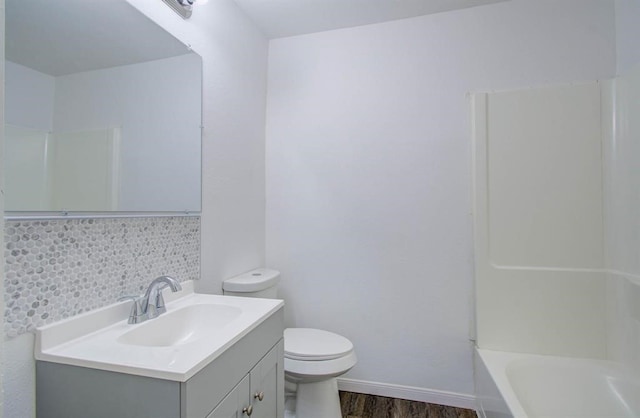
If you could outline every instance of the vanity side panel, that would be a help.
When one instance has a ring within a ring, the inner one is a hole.
[[[172,381],[118,373],[47,362],[37,361],[36,366],[36,414],[38,418],[115,418],[136,418],[143,417],[166,418],[176,418],[180,416],[180,383]]]
[[[284,326],[284,310],[281,308],[243,338],[236,343],[194,376],[181,386],[182,402],[181,418],[206,417],[225,397],[250,371],[261,359],[269,351],[283,338]]]

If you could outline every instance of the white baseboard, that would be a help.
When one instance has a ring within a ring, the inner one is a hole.
[[[343,378],[338,378],[338,390],[359,393],[417,401],[476,410],[476,400],[474,395],[422,388],[383,383]]]

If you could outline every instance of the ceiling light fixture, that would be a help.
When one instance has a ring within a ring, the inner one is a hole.
[[[192,13],[192,8],[195,0],[162,0],[183,18],[185,19],[189,19]]]

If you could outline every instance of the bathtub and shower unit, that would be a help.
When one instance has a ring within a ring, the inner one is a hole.
[[[532,418],[536,417],[555,418],[583,417],[606,418],[627,418],[640,417],[640,379],[621,364],[602,360],[550,356],[477,349],[475,355],[477,408],[479,416],[483,418]]]
[[[637,261],[640,229],[640,66],[630,73],[611,80],[470,95],[473,131],[473,159],[476,332],[475,375],[478,414],[482,418],[559,418],[582,417],[615,418],[640,417],[640,265]]]

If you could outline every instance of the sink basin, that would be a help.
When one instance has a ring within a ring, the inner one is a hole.
[[[219,304],[197,304],[184,307],[174,311],[166,313],[156,318],[147,321],[120,336],[117,340],[119,343],[133,345],[155,347],[161,347],[172,346],[190,343],[197,340],[210,333],[218,331],[239,317],[242,311],[239,307]]]

